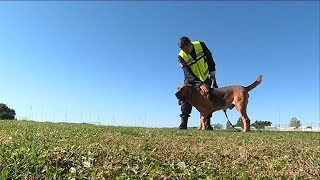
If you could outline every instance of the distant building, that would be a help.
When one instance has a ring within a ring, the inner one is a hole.
[[[297,129],[297,127],[290,127],[286,128],[286,130],[293,131]]]
[[[242,127],[234,127],[234,129],[241,130],[243,130]]]
[[[265,130],[277,130],[277,127],[275,126],[265,126]]]
[[[303,125],[305,126],[301,126],[295,129],[302,131],[308,131],[312,130],[312,127],[311,126]]]

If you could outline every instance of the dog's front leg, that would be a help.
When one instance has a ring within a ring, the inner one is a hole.
[[[198,129],[196,130],[205,130],[205,117],[201,115],[200,120],[200,124]]]

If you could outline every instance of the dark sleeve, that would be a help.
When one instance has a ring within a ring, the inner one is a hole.
[[[191,69],[179,54],[178,56],[178,61],[180,66],[183,70],[185,78],[185,83],[193,83],[197,81],[200,81],[194,74],[191,70]]]
[[[207,63],[209,68],[209,72],[214,71],[216,71],[215,64],[211,51],[210,51],[204,42],[200,42],[201,45],[203,49],[204,53],[204,54],[206,57]]]

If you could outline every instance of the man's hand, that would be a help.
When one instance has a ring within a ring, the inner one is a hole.
[[[209,91],[209,86],[207,84],[203,83],[200,85],[200,88],[203,92],[208,93]]]
[[[211,71],[209,75],[209,77],[213,82],[215,79],[216,71]]]
[[[211,80],[213,84],[212,86],[215,88],[218,88],[218,85],[217,84],[215,75],[216,73],[217,72],[213,71],[211,73],[210,71],[209,77]]]

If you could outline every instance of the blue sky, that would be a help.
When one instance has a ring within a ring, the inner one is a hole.
[[[0,91],[0,101],[16,111],[18,119],[30,118],[38,121],[95,122],[99,120],[102,124],[159,127],[177,127],[180,122],[180,108],[174,95],[177,88],[183,81],[183,73],[177,62],[178,47],[177,42],[180,37],[186,35],[192,40],[200,40],[205,42],[214,55],[219,86],[227,86],[237,84],[246,86],[252,83],[260,73],[264,76],[262,84],[250,92],[248,113],[251,120],[267,120],[277,124],[288,124],[292,117],[296,117],[304,124],[309,125],[319,120],[319,1],[301,2],[278,2],[274,1],[258,2],[224,2],[220,1],[188,2],[145,2],[86,1],[78,2],[69,1],[63,2],[37,2],[0,2],[0,77],[2,84]],[[226,120],[222,111],[213,113],[212,123],[226,124]],[[198,126],[199,113],[194,108],[188,126]],[[234,124],[239,117],[235,109],[227,113]]]

